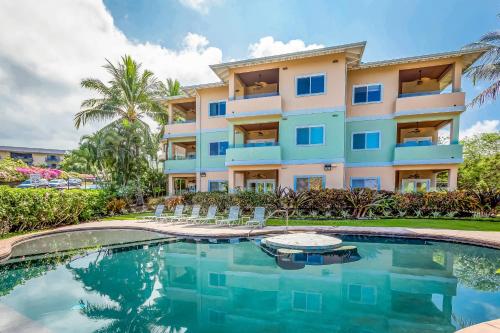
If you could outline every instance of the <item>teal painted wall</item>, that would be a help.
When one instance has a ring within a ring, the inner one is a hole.
[[[282,160],[303,160],[326,159],[340,159],[344,158],[344,112],[335,111],[337,112],[320,113],[305,115],[287,115],[284,119],[280,120],[279,135],[279,141],[282,148]],[[296,127],[305,126],[311,125],[325,125],[325,144],[308,146],[296,145]]]
[[[346,162],[349,163],[372,162],[390,162],[393,160],[394,150],[397,140],[397,123],[391,119],[389,120],[380,120],[360,121],[350,122],[346,123]],[[374,150],[352,150],[352,134],[358,132],[364,132],[367,131],[379,131],[381,134],[380,138],[381,142],[380,149]]]
[[[219,141],[228,141],[228,131],[220,132],[202,133],[198,135],[197,144],[197,163],[202,171],[203,169],[220,168],[225,168],[225,156],[209,156],[209,143]]]

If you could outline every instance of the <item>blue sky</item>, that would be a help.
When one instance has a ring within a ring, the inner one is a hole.
[[[81,79],[88,77],[108,79],[102,67],[106,58],[116,63],[123,54],[129,54],[155,73],[162,80],[171,77],[178,78],[184,85],[218,80],[208,65],[223,61],[295,51],[310,48],[362,41],[367,41],[363,62],[456,50],[500,26],[500,20],[495,15],[500,12],[500,1],[487,0],[475,1],[445,1],[327,0],[323,1],[271,0],[240,1],[232,0],[51,0],[41,1],[18,0],[14,1],[0,1],[0,31],[16,31],[0,35],[0,145],[25,146],[68,149],[76,147],[81,136],[103,127],[102,123],[89,124],[77,131],[73,124],[73,117],[80,109],[81,102],[92,95],[80,86]],[[470,135],[475,133],[500,129],[499,102],[464,112],[461,119],[461,135]],[[483,83],[474,88],[467,79],[463,85],[469,100],[488,85]]]
[[[124,0],[106,0],[105,3],[117,25],[130,39],[157,43],[169,48],[180,48],[183,37],[189,32],[205,36],[213,45],[223,50],[224,60],[244,58],[248,55],[248,46],[264,36],[272,36],[275,40],[286,41],[293,39],[301,39],[307,44],[322,44],[326,46],[367,40],[363,62],[456,50],[477,39],[485,33],[499,28],[500,21],[495,14],[500,12],[500,1],[479,1],[363,1],[240,1],[232,0],[209,2],[205,13],[193,9],[176,1],[152,0],[148,1]],[[462,115],[462,128],[468,128],[479,120],[500,119],[499,102],[468,111]],[[487,85],[483,82],[475,89],[468,79],[463,84],[469,99]]]

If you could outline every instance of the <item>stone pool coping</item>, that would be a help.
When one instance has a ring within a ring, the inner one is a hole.
[[[102,229],[132,229],[159,232],[175,236],[210,238],[246,237],[280,233],[285,231],[285,226],[269,226],[261,229],[251,228],[245,226],[229,227],[210,225],[176,224],[162,223],[140,220],[115,220],[111,221],[98,221],[61,227],[49,230],[20,235],[0,240],[0,261],[8,258],[14,246],[25,241],[42,236],[63,232]],[[448,241],[500,249],[500,232],[490,231],[471,231],[440,229],[388,227],[360,227],[338,226],[291,226],[287,228],[291,232],[312,232],[353,235],[381,236]]]

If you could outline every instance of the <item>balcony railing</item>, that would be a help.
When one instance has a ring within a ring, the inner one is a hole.
[[[226,151],[226,158],[225,162],[226,166],[239,165],[252,165],[275,164],[281,164],[281,148],[278,143],[269,143],[269,145],[253,146],[242,145],[241,147],[236,146],[228,148]]]
[[[436,145],[436,144],[429,140],[425,140],[421,141],[411,141],[397,144],[396,147],[407,147],[424,146],[429,146]]]
[[[398,165],[411,164],[424,164],[447,163],[458,163],[462,162],[462,144],[439,145],[433,144],[434,145],[410,146],[397,146],[394,151],[394,164]]]
[[[415,93],[418,95],[408,94],[400,95],[396,102],[396,115],[404,116],[409,113],[418,112],[420,113],[426,110],[430,110],[435,113],[437,109],[460,111],[465,110],[465,94],[462,92],[454,92],[452,93],[442,93],[438,94],[432,93]]]
[[[237,96],[230,100],[235,100],[250,99],[266,97],[274,96],[278,96],[279,94],[279,92],[277,91],[275,92],[270,92],[258,94],[253,94],[241,96]]]
[[[168,172],[174,172],[172,171],[179,172],[191,173],[195,172],[196,168],[196,159],[169,159],[164,162],[164,170]]]
[[[196,159],[196,155],[187,155],[185,156],[174,156],[168,160],[192,160]]]
[[[434,95],[438,95],[442,93],[440,90],[436,90],[438,91],[425,91],[421,92],[405,93],[399,94],[398,98],[413,97],[419,96]]]
[[[279,142],[257,142],[253,143],[237,144],[235,144],[228,147],[229,148],[247,148],[260,147],[279,146]]]
[[[174,119],[173,124],[183,124],[196,123],[196,120],[195,119],[185,120],[179,119],[181,120],[175,120]]]
[[[263,116],[281,116],[282,112],[282,97],[278,94],[262,94],[262,96],[249,98],[235,99],[228,101],[227,105],[226,118],[256,117]]]

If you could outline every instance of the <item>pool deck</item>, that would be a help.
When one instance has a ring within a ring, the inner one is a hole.
[[[154,231],[176,236],[204,238],[221,238],[244,237],[283,233],[287,229],[283,226],[271,226],[259,229],[243,226],[231,227],[210,225],[177,224],[135,220],[114,220],[112,221],[99,221],[61,227],[56,229],[31,233],[0,240],[0,260],[8,258],[14,245],[30,239],[50,234],[71,231],[99,229],[132,229]],[[500,249],[500,232],[488,231],[470,231],[439,229],[426,229],[390,227],[359,227],[337,226],[289,226],[288,232],[312,232],[336,234],[366,235],[411,238],[448,241],[483,246]]]
[[[491,321],[485,322],[465,328],[458,331],[455,333],[500,333],[500,319],[496,319]]]

